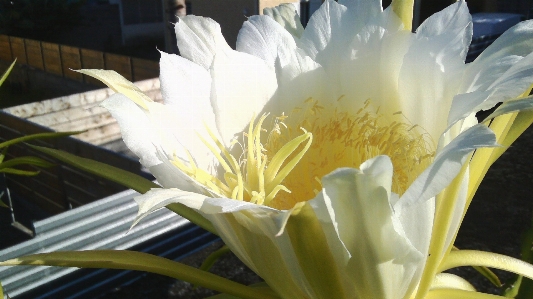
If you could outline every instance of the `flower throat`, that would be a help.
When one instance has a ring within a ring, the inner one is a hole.
[[[268,206],[278,209],[291,209],[296,203],[313,199],[322,189],[320,180],[323,176],[340,167],[359,167],[365,160],[381,155],[390,156],[394,169],[392,191],[401,195],[412,182],[433,161],[434,147],[425,134],[421,134],[419,128],[402,122],[388,120],[388,125],[381,124],[386,121],[382,115],[369,111],[370,99],[354,114],[343,111],[328,111],[315,100],[309,97],[301,107],[295,108],[290,114],[271,118],[270,130],[262,129],[268,114],[263,115],[257,120],[253,116],[247,131],[243,133],[242,140],[233,142],[242,146],[242,153],[238,159],[230,153],[208,128],[212,144],[200,137],[217,159],[224,174],[216,177],[199,168],[192,162],[186,164],[176,157],[171,161],[178,168],[204,186],[215,196],[221,196]],[[193,161],[191,156],[188,161]]]

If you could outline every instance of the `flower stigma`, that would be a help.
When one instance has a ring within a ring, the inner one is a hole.
[[[207,131],[212,143],[199,136],[218,161],[221,169],[215,176],[197,167],[191,155],[187,152],[190,162],[187,164],[175,156],[172,163],[187,175],[195,180],[216,195],[266,206],[282,210],[291,209],[298,203],[314,198],[322,188],[320,179],[325,175],[341,167],[359,167],[363,162],[379,155],[386,155],[390,157],[394,168],[392,191],[401,195],[420,173],[431,164],[435,153],[435,147],[429,135],[423,132],[419,126],[412,125],[405,121],[391,121],[392,117],[397,117],[401,112],[394,113],[388,120],[378,110],[372,113],[370,100],[365,101],[364,106],[355,113],[348,111],[328,111],[316,100],[309,98],[303,102],[302,107],[295,107],[288,116],[284,114],[271,118],[269,130],[262,128],[270,114],[264,114],[256,121],[255,115],[251,120],[247,130],[242,133],[242,139],[233,141],[231,149],[227,149],[207,126]],[[235,151],[235,144],[240,144],[240,151]]]

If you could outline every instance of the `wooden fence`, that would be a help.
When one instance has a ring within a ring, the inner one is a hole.
[[[0,35],[0,60],[11,62],[16,58],[18,63],[27,65],[46,72],[82,82],[89,83],[94,85],[103,86],[101,82],[88,76],[72,71],[72,70],[84,68],[97,69],[106,69],[115,70],[130,81],[138,81],[146,79],[154,78],[159,76],[159,67],[158,62],[144,59],[136,58],[86,49],[16,37],[4,35]]]

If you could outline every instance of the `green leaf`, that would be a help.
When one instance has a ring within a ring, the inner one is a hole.
[[[533,281],[520,275],[517,275],[516,279],[508,283],[506,288],[504,289],[503,294],[505,297],[521,299],[533,299]],[[532,220],[532,227],[527,230],[524,234],[521,246],[521,259],[529,263],[533,262],[533,218]]]
[[[473,268],[483,276],[489,280],[493,285],[497,287],[501,287],[503,285],[500,280],[498,276],[488,268],[487,267],[473,266]]]
[[[153,188],[160,188],[161,186],[151,181],[133,173],[114,167],[104,163],[89,159],[80,157],[60,150],[32,145],[28,145],[34,149],[40,151],[50,156],[68,164],[92,174],[94,174],[132,189],[140,193],[145,193]]]
[[[225,245],[219,249],[210,254],[203,262],[199,269],[205,271],[209,271],[214,264],[219,259],[224,255],[232,251]],[[193,289],[197,288],[199,286],[195,285],[194,285]]]
[[[121,250],[92,250],[90,251],[69,251],[38,254],[21,257],[0,263],[0,266],[31,265],[40,266],[44,265],[66,267],[97,268],[105,268],[144,271],[159,274],[186,281],[224,293],[245,299],[275,299],[280,298],[271,291],[263,288],[259,289],[246,286],[216,275],[167,259],[146,253]]]
[[[10,168],[14,166],[21,165],[29,165],[47,168],[54,166],[54,164],[47,161],[43,159],[38,157],[29,156],[25,156],[23,157],[19,157],[11,159],[2,163],[0,163],[0,170],[4,169],[5,168]]]
[[[204,261],[200,267],[201,270],[205,271],[209,271],[211,267],[215,264],[215,262],[219,259],[224,255],[231,252],[231,250],[225,245],[219,249],[210,254]]]
[[[0,79],[0,85],[1,87],[3,83],[7,78],[9,74],[12,70],[15,64],[17,59],[16,58],[7,70],[6,70]]]
[[[5,147],[0,153],[0,164],[2,163],[5,158],[7,154],[7,151],[8,147]]]
[[[3,289],[1,282],[0,283],[0,298],[4,299],[2,298],[4,298],[4,294]]]
[[[0,148],[6,147],[15,144],[22,142],[24,142],[37,139],[54,138],[63,137],[67,136],[74,135],[84,132],[85,131],[75,131],[71,132],[57,132],[41,133],[29,135],[17,138],[0,143]]]
[[[0,173],[5,173],[18,175],[25,176],[35,176],[39,174],[41,172],[39,171],[29,171],[11,168],[2,168],[4,169],[0,169]]]
[[[0,202],[0,207],[7,208],[9,208],[9,206],[5,204],[1,199]],[[0,200],[4,194],[4,192],[1,192],[0,195]],[[1,288],[1,283],[0,286]]]
[[[33,148],[49,155],[57,159],[80,169],[117,183],[141,193],[145,193],[153,188],[162,188],[159,185],[151,181],[133,173],[96,161],[90,159],[82,158],[60,150],[52,149],[38,146],[30,145]],[[215,229],[211,223],[197,212],[181,204],[172,204],[167,206],[168,209],[176,213],[208,231],[217,234]]]

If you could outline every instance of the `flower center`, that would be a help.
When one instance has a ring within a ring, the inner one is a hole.
[[[241,147],[240,156],[231,154],[208,128],[212,143],[202,140],[215,156],[219,162],[223,175],[214,176],[196,167],[195,162],[184,163],[177,157],[171,162],[186,174],[207,188],[214,196],[222,196],[268,206],[278,209],[291,209],[296,203],[313,199],[322,188],[320,179],[325,175],[340,167],[359,167],[365,160],[381,155],[390,156],[394,169],[392,191],[401,195],[413,181],[432,161],[434,154],[434,146],[427,134],[422,133],[420,128],[401,121],[390,121],[394,117],[398,117],[399,113],[387,119],[376,112],[369,111],[370,100],[355,114],[343,111],[328,111],[315,100],[311,98],[288,114],[271,118],[270,130],[264,130],[263,126],[268,115],[264,115],[257,120],[253,117],[247,130],[241,140],[235,140],[234,148],[238,143]],[[188,161],[193,161],[191,156]]]

